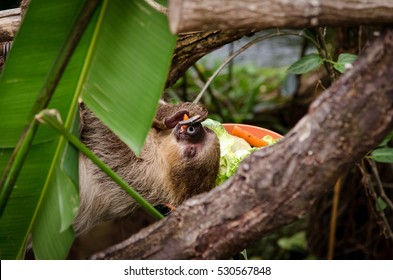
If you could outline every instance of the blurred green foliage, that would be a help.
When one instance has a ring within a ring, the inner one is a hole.
[[[287,75],[285,68],[259,68],[250,63],[242,65],[234,65],[216,77],[204,95],[202,101],[208,108],[211,118],[221,122],[250,123],[255,122],[255,112],[261,106],[266,106],[277,107],[286,97],[281,95],[279,91],[285,80]],[[209,68],[205,65],[201,64],[196,65],[188,71],[185,76],[178,81],[168,92],[169,96],[176,101],[193,101],[207,80],[219,66],[218,62],[216,66]]]
[[[307,218],[305,218],[283,227],[275,230],[248,248],[247,251],[249,259],[259,260],[260,259],[278,260],[293,259],[314,259],[313,255],[308,251],[306,234],[307,222]]]

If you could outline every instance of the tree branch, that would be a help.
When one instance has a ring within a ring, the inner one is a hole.
[[[256,151],[240,165],[236,174],[223,185],[207,193],[188,200],[167,218],[156,223],[121,243],[93,256],[92,259],[212,259],[227,258],[276,228],[294,221],[305,215],[313,201],[331,187],[340,175],[380,142],[393,128],[393,86],[390,81],[393,74],[393,29],[376,39],[355,63],[353,68],[344,75],[319,97],[311,106],[307,115],[285,136],[284,140],[273,146]]]
[[[165,15],[168,15],[168,9],[160,4],[153,0],[144,0],[147,4],[157,11]]]
[[[245,0],[241,1],[221,0],[170,0],[169,5],[169,10],[170,26],[173,33],[179,33],[203,30],[256,29],[278,28],[291,26],[291,28],[300,28],[320,26],[342,26],[366,24],[366,25],[379,24],[393,24],[393,1],[377,0],[368,1],[360,0],[343,1],[339,0],[295,0],[291,1],[283,0],[272,1],[266,0]]]
[[[19,8],[14,8],[16,9],[12,9],[1,11],[0,12],[0,42],[4,42],[13,40],[14,37],[19,28],[21,19],[21,9]]]

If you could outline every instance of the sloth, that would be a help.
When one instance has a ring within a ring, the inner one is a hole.
[[[220,149],[218,140],[214,132],[201,125],[201,121],[207,118],[208,111],[202,105],[191,103],[169,104],[161,102],[143,148],[139,156],[135,155],[131,149],[125,144],[108,128],[81,102],[80,109],[80,137],[83,143],[139,193],[152,205],[170,205],[176,207],[189,197],[208,191],[214,188],[219,166]],[[79,171],[80,179],[80,204],[79,211],[73,225],[76,234],[84,233],[99,223],[123,217],[131,213],[138,207],[138,203],[114,182],[84,155],[80,155]],[[185,113],[191,121],[182,121]]]

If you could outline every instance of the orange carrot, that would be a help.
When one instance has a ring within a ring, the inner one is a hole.
[[[186,114],[184,114],[183,118],[183,122],[184,121],[189,119],[189,116]],[[182,128],[185,129],[187,128],[187,125],[183,125]]]
[[[234,126],[231,134],[235,136],[239,137],[247,141],[251,146],[256,147],[261,147],[266,146],[269,144],[267,142],[250,133],[243,129],[237,126]]]

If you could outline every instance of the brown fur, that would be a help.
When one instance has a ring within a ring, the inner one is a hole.
[[[187,136],[176,134],[180,125],[176,125],[186,111],[190,117],[197,114],[204,118],[208,115],[206,109],[200,105],[189,103],[183,103],[178,105],[160,104],[153,125],[148,135],[143,149],[139,158],[89,110],[81,104],[81,138],[83,142],[130,185],[153,205],[167,203],[176,206],[191,196],[210,190],[214,187],[218,170],[219,156],[219,143],[214,133],[205,128],[202,136],[197,139],[192,139]],[[136,202],[90,161],[85,156],[80,155],[80,193],[81,201],[78,215],[74,223],[74,227],[77,233],[83,232],[100,222],[124,216],[130,213],[138,206]]]

